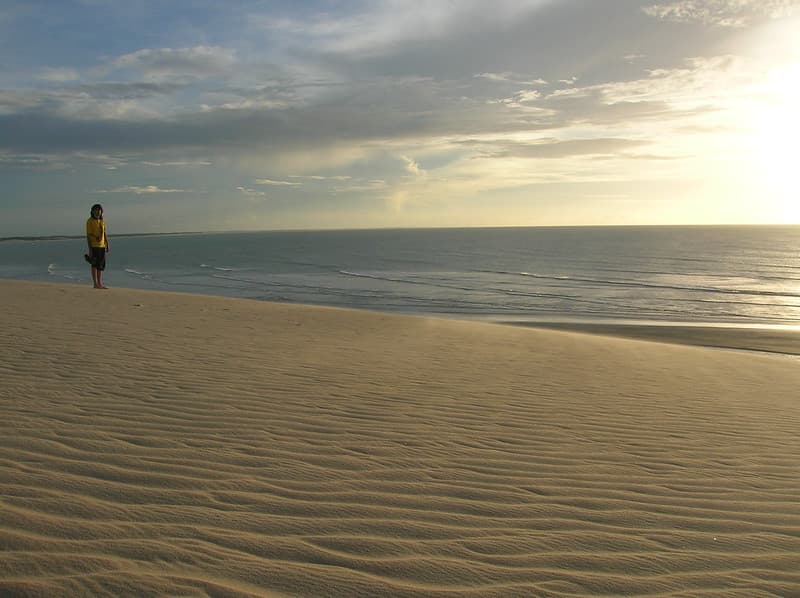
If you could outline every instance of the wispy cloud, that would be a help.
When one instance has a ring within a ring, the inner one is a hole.
[[[418,162],[412,158],[405,156],[401,156],[401,158],[405,164],[405,171],[410,174],[416,176],[421,176],[425,175],[425,171],[420,167]]]
[[[181,189],[175,189],[163,188],[153,185],[146,186],[127,186],[104,190],[96,190],[95,193],[123,193],[139,195],[152,194],[186,193],[188,191]]]
[[[73,168],[77,165],[84,167],[97,167],[107,170],[116,170],[129,164],[127,158],[97,153],[72,152],[62,153],[40,153],[32,154],[4,152],[0,154],[0,166],[13,168],[59,170]]]
[[[178,160],[176,161],[166,161],[162,162],[148,161],[142,161],[141,164],[145,166],[160,168],[181,167],[200,167],[211,166],[212,162],[208,160]]]
[[[235,189],[247,200],[250,201],[264,201],[267,197],[267,193],[263,191],[253,189],[240,186]]]
[[[708,25],[728,27],[743,27],[758,19],[787,17],[800,9],[800,2],[796,0],[679,0],[674,2],[643,7],[645,14],[670,21],[687,23],[698,22]]]
[[[107,82],[84,84],[78,86],[61,88],[57,93],[72,101],[79,97],[97,100],[140,100],[169,95],[185,89],[185,85],[173,82],[153,82],[137,81],[135,82]]]
[[[477,18],[483,23],[506,23],[547,4],[549,0],[493,0],[490,10],[482,0],[461,0],[457,2],[442,2],[438,0],[378,0],[360,5],[360,9],[349,14],[334,15],[327,12],[305,15],[301,18],[289,16],[261,16],[252,20],[253,25],[268,30],[273,37],[290,36],[302,39],[316,50],[334,53],[376,53],[383,52],[392,47],[424,39],[439,38],[453,30],[472,29]]]
[[[389,188],[387,181],[380,179],[367,180],[353,181],[352,183],[335,187],[331,190],[336,194],[349,193],[371,193],[382,192]]]
[[[31,154],[0,154],[0,166],[13,169],[42,169],[65,168],[67,164],[62,160],[57,160],[50,156]]]
[[[302,185],[298,182],[284,181],[275,180],[260,178],[262,179],[256,179],[256,184],[270,186],[285,186],[292,187]]]
[[[530,85],[536,85],[543,86],[548,84],[546,80],[539,78],[531,79],[521,74],[509,72],[495,73],[485,72],[487,73],[479,73],[474,75],[475,78],[485,79],[497,82],[509,82],[517,84]]]
[[[198,46],[187,48],[167,48],[145,49],[121,56],[110,63],[109,67],[113,69],[129,69],[137,72],[147,80],[158,81],[166,81],[200,79],[218,76],[234,65],[236,61],[236,53],[233,49],[221,47],[203,46]]]
[[[593,138],[591,139],[575,139],[569,140],[545,139],[530,143],[503,141],[481,144],[486,146],[490,155],[496,158],[503,158],[510,157],[536,159],[556,159],[568,157],[587,156],[593,157],[608,156],[617,156],[629,150],[647,145],[646,141],[617,138]]]
[[[315,181],[324,181],[328,180],[341,181],[346,181],[351,179],[352,177],[348,175],[335,175],[331,176],[313,175],[289,175],[289,178],[298,179],[303,179]]]
[[[39,78],[46,81],[57,82],[65,82],[74,81],[80,79],[80,74],[77,69],[71,68],[60,68],[46,67],[40,71]]]

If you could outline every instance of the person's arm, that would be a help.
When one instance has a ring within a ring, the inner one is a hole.
[[[105,231],[105,226],[103,234],[104,236],[104,241],[106,253],[109,253],[110,251],[110,247],[107,235]]]

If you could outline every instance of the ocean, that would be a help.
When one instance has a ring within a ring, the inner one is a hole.
[[[422,229],[214,233],[160,235],[110,236],[111,251],[103,281],[109,286],[219,295],[269,301],[312,304],[405,313],[512,322],[536,321],[706,324],[748,326],[800,326],[800,226],[721,226],[717,227],[589,227]],[[7,240],[0,242],[0,277],[91,285],[83,238]]]

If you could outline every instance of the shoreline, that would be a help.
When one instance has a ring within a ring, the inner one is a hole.
[[[800,330],[789,326],[785,327],[751,324],[746,325],[728,324],[650,323],[621,322],[607,323],[600,322],[516,321],[498,320],[497,323],[513,326],[560,331],[690,346],[774,354],[793,357],[800,356]]]
[[[174,293],[187,296],[252,301],[259,303],[306,307],[334,308],[374,314],[438,319],[577,333],[662,343],[771,354],[790,357],[800,356],[800,326],[786,324],[672,321],[612,320],[571,320],[566,317],[542,319],[524,316],[514,319],[500,315],[467,315],[436,312],[384,311],[354,306],[336,306],[320,303],[298,303],[290,301],[267,301],[259,299],[229,295],[115,286],[110,288],[118,292],[135,292]],[[76,282],[5,278],[0,278],[0,282],[25,283],[75,287],[91,286]]]

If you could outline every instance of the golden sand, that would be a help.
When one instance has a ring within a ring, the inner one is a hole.
[[[176,294],[0,281],[0,596],[745,596],[800,596],[800,363],[781,357],[497,325]]]

